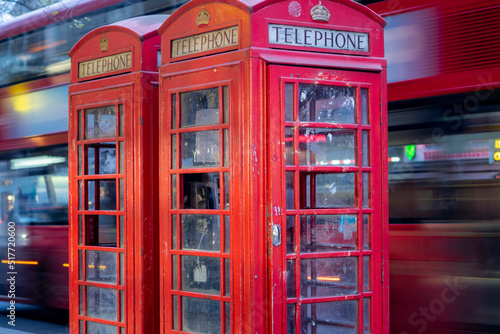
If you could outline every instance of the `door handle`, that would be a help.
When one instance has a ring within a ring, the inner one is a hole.
[[[281,245],[281,228],[279,225],[275,224],[272,227],[272,240],[273,246],[275,246],[276,247]]]

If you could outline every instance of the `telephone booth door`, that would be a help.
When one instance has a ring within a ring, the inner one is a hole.
[[[166,242],[161,262],[162,279],[161,284],[163,292],[161,307],[164,316],[165,332],[214,333],[230,333],[231,323],[231,312],[235,309],[233,294],[241,279],[233,272],[240,267],[237,255],[238,241],[232,240],[230,230],[242,228],[236,203],[232,201],[231,188],[237,185],[237,166],[229,165],[238,131],[237,115],[233,113],[238,102],[234,97],[240,94],[238,83],[239,65],[220,69],[188,70],[180,75],[165,75],[161,83],[164,105],[168,111],[160,115],[162,127],[161,145],[163,170],[161,178],[164,183],[161,201],[164,212],[161,216],[162,238]]]
[[[381,328],[382,293],[379,282],[374,289],[371,282],[374,277],[381,277],[381,231],[371,227],[380,227],[382,208],[380,189],[382,185],[380,144],[372,144],[380,135],[380,127],[371,125],[380,120],[380,80],[377,74],[353,72],[328,69],[312,69],[273,65],[268,67],[269,80],[270,138],[281,138],[282,145],[272,146],[270,156],[282,158],[270,160],[271,170],[269,180],[272,196],[273,218],[272,233],[281,233],[283,240],[272,236],[272,273],[274,329],[276,333],[372,333],[372,328]]]

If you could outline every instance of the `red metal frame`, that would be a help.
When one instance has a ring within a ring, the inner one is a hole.
[[[348,166],[346,171],[371,173],[372,208],[329,209],[325,212],[350,213],[358,215],[371,214],[374,218],[371,224],[372,250],[362,250],[362,219],[358,219],[358,250],[339,254],[348,254],[359,258],[357,283],[360,293],[327,299],[308,299],[304,303],[322,300],[361,300],[362,296],[371,298],[371,324],[373,333],[388,333],[388,280],[382,275],[387,269],[387,183],[387,151],[382,146],[386,144],[385,63],[383,56],[383,20],[365,7],[350,1],[324,2],[336,18],[328,23],[313,23],[308,13],[314,4],[301,1],[296,2],[302,9],[302,14],[292,18],[288,1],[254,1],[247,3],[232,0],[220,2],[193,0],[176,11],[159,29],[162,41],[162,65],[160,69],[160,155],[160,202],[162,208],[170,208],[160,218],[162,251],[161,256],[161,314],[162,332],[183,333],[180,298],[176,299],[177,310],[172,309],[172,296],[183,295],[195,296],[192,292],[182,290],[179,256],[188,253],[180,248],[180,215],[176,221],[176,248],[172,250],[172,214],[209,212],[191,209],[181,210],[181,174],[213,171],[221,173],[221,168],[194,169],[186,171],[171,168],[171,155],[176,154],[178,163],[182,155],[180,141],[177,137],[175,153],[172,149],[171,135],[195,129],[171,129],[172,109],[171,94],[181,91],[189,91],[230,81],[237,90],[230,91],[230,197],[231,243],[230,247],[231,271],[231,332],[286,333],[286,261],[299,255],[288,255],[284,246],[273,247],[272,242],[272,230],[274,223],[282,226],[282,241],[287,237],[284,233],[285,171],[292,167],[284,165],[283,156],[285,145],[283,114],[280,106],[281,86],[278,71],[289,82],[316,82],[370,88],[371,126],[351,125],[343,127],[357,131],[356,137],[360,142],[363,129],[370,133],[371,167]],[[296,46],[291,49],[268,45],[268,24],[270,22],[286,22],[290,25],[369,32],[370,52],[361,58],[357,52],[334,51]],[[224,26],[231,26],[230,22],[239,22],[239,50],[216,49],[178,58],[171,58],[172,39],[200,34]],[[363,255],[372,257],[371,292],[362,292]],[[177,288],[172,290],[171,255],[177,255]],[[297,167],[296,171],[344,171],[339,167]],[[210,21],[197,27],[195,18],[204,10],[210,12]],[[357,200],[361,201],[362,181],[356,184]],[[172,314],[177,311],[177,328],[172,330]],[[196,297],[226,300],[222,297],[196,294]],[[176,193],[177,209],[171,209],[172,197]],[[219,129],[216,125],[200,127],[195,130]],[[362,304],[356,319],[359,324],[363,318]],[[171,177],[176,174],[176,187],[172,188]],[[298,311],[295,322],[298,331],[300,316]],[[355,151],[360,162],[362,151]],[[191,250],[189,254],[207,255]],[[330,257],[330,254],[319,254],[320,258]],[[362,326],[358,326],[358,333],[364,332]],[[294,211],[297,218],[303,211]],[[279,64],[291,66],[280,69]],[[296,187],[300,186],[296,174]],[[300,272],[296,263],[296,276]],[[300,255],[308,259],[312,255]],[[329,124],[329,128],[340,128]]]

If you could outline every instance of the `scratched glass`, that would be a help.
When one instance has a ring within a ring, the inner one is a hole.
[[[220,258],[201,256],[181,255],[181,289],[184,291],[195,292],[214,295],[220,295],[221,287],[221,277]]]
[[[116,137],[116,109],[114,105],[112,106],[108,106],[90,109],[85,110],[85,139],[105,138],[112,137]]]
[[[300,165],[304,166],[356,166],[356,138],[355,140],[356,131],[347,129],[302,128],[301,128],[299,130],[299,157]]]
[[[92,246],[109,247],[116,247],[117,243],[117,237],[116,216],[112,215],[86,215],[86,245]]]
[[[117,309],[117,290],[113,289],[103,288],[91,286],[86,286],[86,315],[90,317],[114,321],[117,321],[118,310]]]
[[[116,334],[117,327],[115,326],[104,324],[88,321],[86,322],[87,326],[87,333],[109,334]]]
[[[306,181],[302,184],[305,186],[305,201],[301,204],[303,208],[309,208],[313,207],[320,208],[350,208],[355,207],[356,203],[355,188],[355,173],[323,173],[321,174],[306,174],[301,177]]]
[[[195,91],[183,93],[180,94],[181,122],[181,127],[187,127],[209,125],[219,124],[219,88],[213,88]]]
[[[219,130],[214,130],[210,131],[199,131],[181,134],[180,141],[182,155],[181,164],[181,168],[195,168],[218,167],[220,162],[219,151],[220,151],[219,134]]]
[[[202,333],[212,334],[221,333],[221,302],[213,300],[181,296],[182,312],[182,322],[181,327],[183,332]]]
[[[300,334],[326,333],[330,333],[353,334],[358,333],[357,321],[358,307],[358,300],[349,300],[347,301],[326,302],[320,303],[302,304],[301,311],[301,325]]]
[[[357,215],[301,215],[300,248],[302,253],[347,251],[357,249]]]
[[[356,123],[356,103],[355,88],[308,84],[307,84],[299,84],[299,121],[304,122],[338,123],[351,124]]]
[[[117,283],[117,254],[113,252],[95,251],[86,251],[86,281],[109,283]]]
[[[116,172],[117,161],[116,158],[116,144],[113,142],[106,143],[99,143],[95,144],[87,145],[87,167],[86,169],[87,175],[102,174],[115,174]]]

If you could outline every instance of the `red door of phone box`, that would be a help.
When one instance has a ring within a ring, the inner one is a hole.
[[[93,30],[81,39],[69,53],[72,59],[71,74],[69,119],[70,231],[70,333],[158,333],[157,285],[155,281],[158,257],[157,230],[158,213],[157,132],[156,125],[158,102],[158,59],[160,41],[157,29],[169,15],[155,15],[125,20]]]

